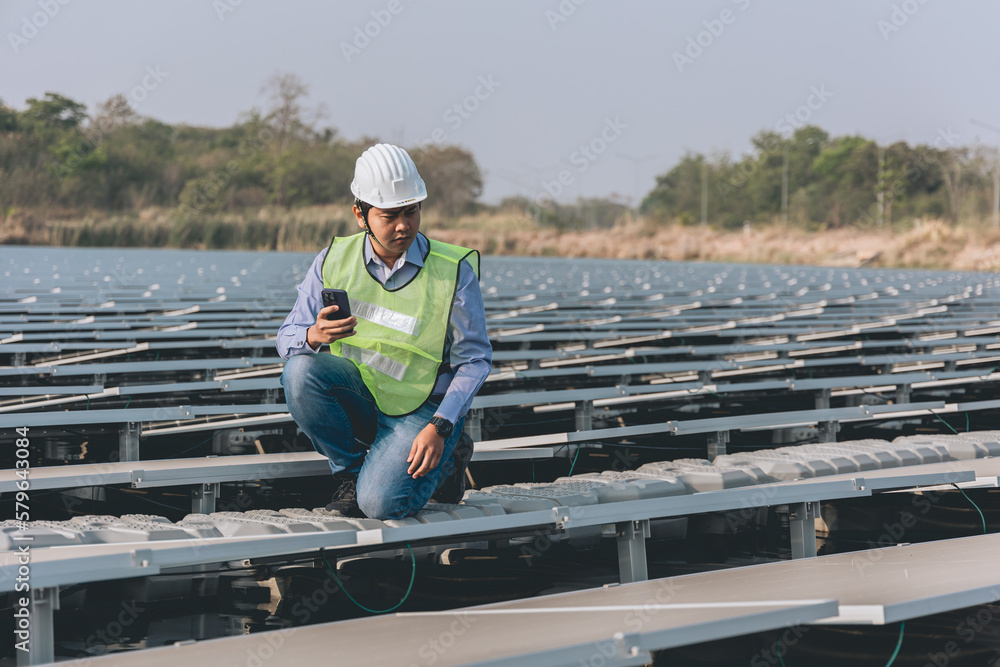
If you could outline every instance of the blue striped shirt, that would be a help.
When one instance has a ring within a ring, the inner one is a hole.
[[[468,411],[473,399],[490,372],[492,356],[492,349],[487,333],[484,304],[478,280],[469,261],[462,261],[443,356],[445,366],[431,394],[445,395],[436,413],[454,423]],[[317,256],[298,289],[296,303],[278,331],[276,346],[280,356],[286,360],[294,354],[317,353],[306,342],[306,330],[313,325],[322,306],[321,291],[323,287],[322,268],[328,248],[324,248]],[[364,245],[366,266],[371,274],[389,290],[406,283],[423,267],[423,259],[430,245],[424,234],[419,234],[408,250],[390,268],[372,250],[370,238]]]

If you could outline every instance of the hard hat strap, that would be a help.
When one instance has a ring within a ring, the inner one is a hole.
[[[391,252],[377,237],[371,229],[368,220],[368,213],[373,206],[357,198],[355,200],[355,204],[361,211],[364,224],[367,233],[371,238],[373,240],[386,250]]]
[[[354,205],[358,207],[362,214],[362,217],[367,227],[368,219],[368,214],[373,205],[363,201],[359,198],[355,198]]]
[[[365,221],[365,227],[369,236],[377,243],[387,251],[393,252],[383,244],[372,231],[366,217]]]

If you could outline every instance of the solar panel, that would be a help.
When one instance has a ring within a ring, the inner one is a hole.
[[[897,465],[903,455],[851,441],[851,434],[895,434],[900,428],[944,431],[957,416],[991,427],[1000,399],[994,386],[1000,359],[997,277],[973,273],[580,260],[485,258],[482,275],[487,322],[495,349],[493,374],[473,403],[466,427],[477,436],[476,466],[526,457],[578,456],[581,448],[640,447],[657,454],[659,468],[569,478],[546,486],[517,481],[479,491],[459,507],[430,509],[420,520],[352,526],[344,546],[389,539],[459,539],[452,520],[472,512],[485,530],[565,530],[567,521],[591,532],[603,522],[630,524],[652,510],[608,499],[629,497],[682,515],[716,506],[706,494],[766,488],[772,476],[848,468],[851,475],[772,496],[808,506],[816,498],[942,481],[941,473],[875,469],[871,465]],[[36,466],[40,482],[55,490],[74,484],[162,485],[237,484],[242,480],[324,473],[325,459],[309,452],[280,453],[281,465],[240,455],[170,460],[229,431],[294,439],[295,428],[283,402],[274,339],[312,255],[26,250],[0,269],[0,429],[29,425],[45,466]],[[209,525],[119,518],[84,532],[66,525],[38,532],[39,538],[97,549],[79,553],[99,571],[134,576],[190,562],[195,550],[181,546],[158,565],[108,543],[86,544],[75,539],[140,540],[160,555],[169,552],[158,540],[246,534],[239,545],[217,542],[199,558],[235,557],[240,549],[277,556],[336,542],[329,519],[299,507],[279,515],[219,512]],[[728,438],[740,439],[732,457],[757,448],[755,461],[728,466],[678,459],[698,450],[725,457]],[[835,439],[852,451],[788,449],[779,459],[766,458],[775,446]],[[943,445],[913,449],[910,462],[951,456]],[[48,562],[41,547],[38,576],[65,577],[65,563]],[[107,443],[126,460],[114,465],[96,458]],[[796,524],[799,555],[809,552],[805,519]],[[55,464],[71,458],[77,468],[63,473]],[[624,543],[634,554],[642,532]],[[202,497],[192,507],[210,508],[213,500]],[[532,518],[529,508],[548,507]]]

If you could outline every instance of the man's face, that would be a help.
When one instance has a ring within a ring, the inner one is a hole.
[[[420,225],[420,206],[418,202],[406,206],[388,209],[370,208],[368,215],[368,222],[372,232],[382,246],[393,254],[402,254],[406,252],[415,239]],[[359,208],[355,206],[354,210],[360,226],[364,229],[364,222]]]

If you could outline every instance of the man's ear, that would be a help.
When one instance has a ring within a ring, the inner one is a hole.
[[[360,228],[365,229],[365,226],[361,211],[359,207],[356,204],[353,208],[353,212],[355,216],[357,224]]]

